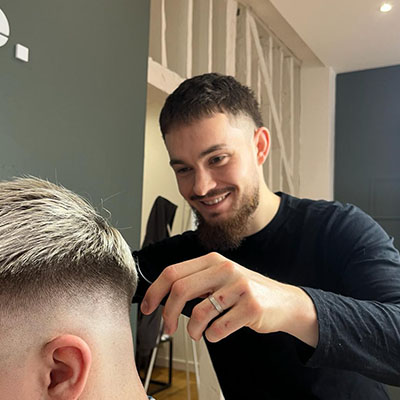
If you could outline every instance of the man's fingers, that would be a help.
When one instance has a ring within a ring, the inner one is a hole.
[[[151,314],[160,304],[162,300],[168,293],[172,285],[179,275],[175,265],[173,265],[166,268],[160,275],[157,279],[148,289],[142,301],[141,306],[141,311],[145,314]]]
[[[223,321],[224,316],[228,314],[232,317],[232,312],[225,312],[228,310],[236,310],[240,309],[245,310],[249,302],[248,289],[248,283],[246,279],[240,278],[242,279],[235,279],[212,294],[213,298],[214,298],[212,303],[209,298],[204,300],[194,308],[187,327],[189,335],[195,340],[199,340],[211,321],[219,316],[219,318],[215,321]],[[247,323],[250,316],[246,310],[243,314],[243,321],[238,322],[238,325]],[[225,313],[222,315],[213,303],[216,301]],[[214,324],[210,326],[215,326]]]
[[[220,314],[211,303],[208,298],[205,299],[193,309],[190,319],[187,326],[187,330],[191,338],[195,340],[200,340],[204,331],[207,327],[210,321],[215,318]]]
[[[216,288],[222,286],[226,279],[225,275],[218,272],[219,266],[206,269],[185,277],[177,281],[172,285],[171,290],[164,308],[163,316],[164,318],[166,332],[171,334],[176,330],[179,316],[187,301],[204,296],[208,297],[208,294],[215,292]],[[211,304],[207,298],[207,302]]]
[[[215,318],[221,314],[212,303],[208,297],[194,308],[190,319],[187,328],[189,335],[195,340],[199,340],[210,322]],[[218,303],[224,311],[230,309],[239,300],[239,295],[235,289],[235,287],[230,286],[226,286],[212,294],[214,301],[218,302]]]
[[[207,330],[206,328],[205,335],[208,341],[213,342],[217,342],[233,333],[243,327],[247,325],[248,321],[248,317],[246,314],[246,308],[239,304],[234,305],[228,312],[215,320]]]
[[[180,263],[172,265],[164,269],[164,270],[153,284],[149,288],[146,293],[141,305],[141,311],[145,314],[150,314],[156,309],[163,299],[171,290],[173,284],[181,279],[194,274],[222,262],[225,259],[217,253],[211,253],[206,255]],[[199,296],[206,292],[198,293]]]

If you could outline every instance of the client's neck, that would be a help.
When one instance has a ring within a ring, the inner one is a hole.
[[[94,356],[93,360],[91,378],[86,391],[87,395],[80,398],[83,400],[91,400],[103,398],[109,400],[147,400],[148,398],[145,392],[137,371],[134,359],[134,352],[132,342],[131,334],[122,334],[119,331],[119,335],[102,344],[103,350],[100,356]]]

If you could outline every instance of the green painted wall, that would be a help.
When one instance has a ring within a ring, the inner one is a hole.
[[[336,98],[335,178],[335,199],[345,202],[350,202],[357,205],[374,217],[395,240],[396,247],[400,249],[400,165],[399,161],[400,139],[400,66],[389,67],[341,74],[337,75]],[[388,387],[391,400],[400,400],[400,388]]]
[[[341,74],[337,75],[336,98],[335,179],[335,198],[339,200],[354,203],[374,217],[394,239],[398,249],[400,245],[400,165],[399,161],[400,139],[400,66],[389,67]]]
[[[139,246],[143,167],[146,83],[148,48],[149,2],[141,0],[22,0],[0,0],[0,7],[7,16],[12,30],[7,44],[0,48],[0,179],[29,174],[58,182],[86,197],[107,216],[110,211],[112,223],[120,229],[132,247]],[[14,57],[14,47],[18,42],[30,49],[30,63],[21,62]]]

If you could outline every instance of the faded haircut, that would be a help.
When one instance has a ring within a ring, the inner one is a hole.
[[[236,79],[231,76],[222,75],[217,73],[208,73],[188,79],[181,83],[175,91],[168,96],[160,114],[159,122],[163,138],[171,129],[181,125],[186,125],[206,117],[209,117],[216,113],[226,113],[235,116],[244,115],[250,117],[257,128],[262,127],[263,123],[258,103],[252,90],[248,87],[239,83]]]
[[[124,313],[128,310],[137,285],[137,275],[129,247],[119,232],[97,213],[89,203],[74,193],[60,186],[35,178],[29,177],[0,182],[0,310],[11,311],[34,304],[50,305],[59,299],[78,303],[83,297],[95,301],[105,295]]]

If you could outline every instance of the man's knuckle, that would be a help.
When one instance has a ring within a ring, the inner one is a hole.
[[[249,281],[248,279],[244,277],[240,277],[237,281],[236,283],[238,292],[240,296],[244,296],[242,295],[247,294],[250,292],[250,286]]]
[[[187,288],[185,283],[183,280],[179,280],[175,282],[174,282],[171,288],[171,295],[175,297],[183,297],[185,294],[187,290]]]
[[[258,315],[262,312],[262,308],[259,302],[253,300],[253,301],[248,302],[247,307],[247,312],[249,316],[253,317]]]
[[[175,265],[171,265],[164,269],[163,274],[166,280],[171,283],[176,281],[178,276],[177,270]]]
[[[213,324],[210,328],[212,331],[214,336],[219,337],[223,336],[226,329],[224,324],[220,321],[218,320],[213,323]]]
[[[220,262],[220,261],[225,258],[219,254],[220,253],[214,252],[212,252],[207,255],[207,256],[211,262]]]
[[[201,307],[195,307],[192,312],[191,318],[195,321],[193,322],[203,322],[205,319],[207,315],[207,313],[205,309]]]
[[[231,274],[235,272],[235,263],[229,260],[226,260],[220,264],[220,268],[222,272],[230,275]]]

